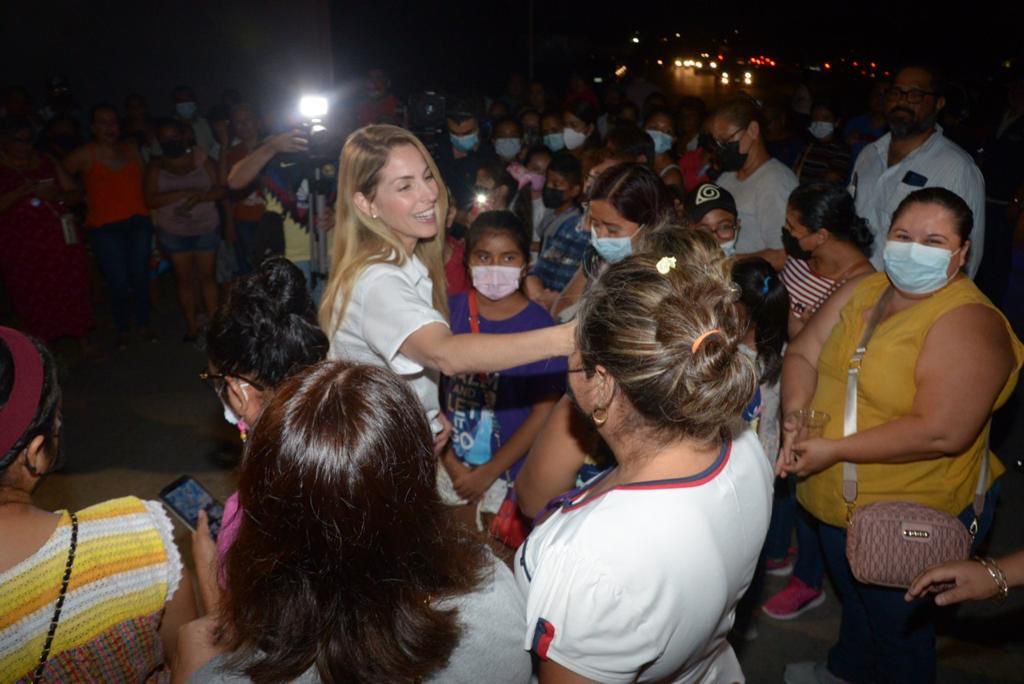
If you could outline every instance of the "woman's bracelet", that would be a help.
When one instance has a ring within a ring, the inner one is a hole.
[[[988,557],[977,557],[975,558],[988,572],[997,586],[998,590],[997,600],[1001,601],[1006,599],[1008,595],[1008,586],[1005,575],[992,558]]]

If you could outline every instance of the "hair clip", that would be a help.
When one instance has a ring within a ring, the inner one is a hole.
[[[677,263],[676,257],[672,256],[668,256],[660,258],[656,265],[656,270],[663,275],[667,275],[670,271],[676,267]]]
[[[769,275],[764,277],[761,292],[762,295],[766,295],[769,293],[771,280],[771,276]]]
[[[709,337],[716,334],[722,334],[721,330],[717,328],[706,331],[699,336],[698,336],[691,346],[691,353],[696,354],[704,340]]]

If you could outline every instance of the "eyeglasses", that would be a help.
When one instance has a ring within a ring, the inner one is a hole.
[[[916,88],[905,90],[897,86],[890,86],[884,92],[887,99],[899,101],[905,98],[909,104],[920,104],[926,96],[936,96],[939,94],[934,91],[927,91]]]
[[[709,141],[713,150],[723,150],[730,144],[736,141],[737,135],[742,133],[746,130],[744,126],[737,129],[732,133],[727,136],[724,142],[720,141],[712,136],[709,136]]]
[[[226,381],[230,377],[234,377],[248,384],[261,393],[264,389],[261,385],[246,378],[225,374],[212,373],[206,370],[198,372],[198,376],[201,381],[209,383],[216,393],[220,394]]]
[[[736,223],[729,221],[724,221],[714,226],[706,224],[697,224],[697,228],[704,231],[726,240],[731,239],[736,235],[738,228]]]

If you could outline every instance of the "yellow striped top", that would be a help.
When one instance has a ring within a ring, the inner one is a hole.
[[[181,579],[181,560],[173,539],[172,525],[160,504],[127,497],[101,503],[78,512],[79,527],[77,547],[73,568],[57,631],[50,652],[47,677],[61,679],[86,671],[107,681],[146,678],[149,672],[125,673],[126,668],[159,667],[162,656],[156,634],[164,606],[172,597]],[[30,677],[37,664],[49,628],[67,560],[71,530],[70,514],[61,510],[59,523],[50,538],[36,553],[0,575],[0,683]],[[139,648],[155,649],[155,653],[138,653]],[[131,634],[141,630],[152,634]]]

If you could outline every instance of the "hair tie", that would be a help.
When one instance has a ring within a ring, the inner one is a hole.
[[[762,295],[766,296],[769,292],[771,280],[771,276],[769,275],[764,277],[761,292]]]
[[[721,330],[717,328],[706,331],[699,336],[698,336],[691,346],[691,353],[696,354],[704,340],[709,337],[716,334],[722,334]]]
[[[670,271],[676,267],[677,263],[676,257],[672,256],[668,256],[660,258],[656,265],[656,270],[663,275],[667,275]]]
[[[0,327],[0,339],[7,345],[13,360],[14,382],[7,402],[0,410],[0,467],[5,467],[10,464],[3,462],[3,458],[24,434],[29,427],[38,409],[42,393],[44,378],[42,358],[38,350],[30,339],[19,331],[5,327]]]

